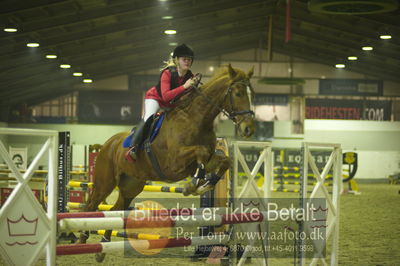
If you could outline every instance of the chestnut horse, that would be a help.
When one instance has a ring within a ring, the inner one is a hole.
[[[124,156],[127,150],[122,144],[129,132],[118,133],[110,138],[102,147],[96,159],[93,190],[86,205],[85,211],[95,211],[97,207],[113,190],[117,185],[119,189],[119,196],[112,210],[120,210],[127,209],[132,201],[143,189],[147,181],[151,180],[155,181],[176,182],[189,176],[196,177],[195,181],[189,183],[185,189],[188,194],[201,194],[212,189],[219,179],[230,166],[230,159],[223,154],[215,153],[216,139],[213,122],[217,115],[222,112],[236,124],[241,135],[248,138],[254,133],[255,125],[251,101],[254,95],[250,83],[250,79],[253,74],[253,69],[246,73],[238,69],[234,69],[229,65],[222,68],[207,82],[198,89],[194,90],[183,99],[179,100],[176,107],[166,113],[163,124],[156,138],[151,145],[165,179],[161,178],[153,168],[149,157],[144,150],[139,151],[136,162],[128,162]],[[88,239],[88,232],[81,234],[80,240],[83,244]],[[104,235],[104,241],[110,241],[111,230]],[[98,262],[104,258],[104,254],[97,254]]]

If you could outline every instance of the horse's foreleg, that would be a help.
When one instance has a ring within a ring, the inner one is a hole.
[[[206,170],[207,174],[204,183],[197,187],[196,192],[196,194],[202,194],[210,190],[214,189],[214,188],[217,183],[228,169],[229,169],[231,162],[229,158],[223,154],[218,153],[214,153],[210,160],[209,161],[206,166]]]
[[[89,197],[89,198],[84,209],[85,212],[89,212],[96,211],[100,203],[106,199],[108,195],[112,192],[116,185],[116,181],[113,174],[112,167],[110,167],[108,161],[102,164],[98,163],[95,170],[95,180],[92,192]],[[80,234],[80,243],[85,243],[89,237],[89,231],[82,231]],[[97,161],[100,162],[99,158]]]
[[[133,198],[123,198],[123,194],[122,196],[120,192],[117,200],[113,207],[109,210],[111,211],[118,210],[127,210]],[[112,230],[106,230],[101,240],[101,242],[110,242],[111,240]],[[103,262],[106,253],[96,253],[95,256],[97,262]]]
[[[196,171],[192,175],[192,182],[186,184],[185,189],[184,195],[187,195],[195,193],[197,187],[201,185],[204,181],[206,171],[205,166],[206,162],[210,159],[211,153],[209,149],[205,146],[198,145],[196,146],[186,146],[181,148],[175,155],[170,157],[169,166],[173,165],[175,169],[172,169],[177,172],[182,171],[182,169],[187,169],[188,165],[195,161],[197,162],[197,167]]]

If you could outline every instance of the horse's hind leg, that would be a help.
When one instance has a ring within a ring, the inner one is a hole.
[[[120,176],[119,189],[119,193],[118,198],[111,210],[128,210],[129,206],[132,201],[143,189],[146,181],[140,181],[132,178],[126,175],[122,174]],[[110,242],[111,238],[112,230],[107,230],[102,238],[101,242]],[[105,253],[96,253],[96,262],[102,262],[105,257]]]
[[[97,210],[99,204],[105,200],[111,193],[116,186],[116,181],[114,176],[112,167],[107,165],[107,163],[104,163],[100,166],[96,166],[95,173],[94,184],[92,192],[90,195],[86,205],[83,211],[89,212]],[[86,232],[81,232],[80,237],[80,243],[85,243],[89,236],[89,231],[84,231]]]

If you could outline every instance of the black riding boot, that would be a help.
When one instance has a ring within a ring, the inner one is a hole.
[[[130,146],[131,147],[128,153],[133,160],[136,160],[137,156],[138,149],[141,144],[143,140],[143,136],[145,121],[143,120],[141,120],[137,126],[136,125],[134,136],[133,134],[132,140]]]

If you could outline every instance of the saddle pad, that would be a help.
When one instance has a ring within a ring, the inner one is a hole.
[[[161,113],[152,126],[152,131],[150,137],[150,142],[153,142],[156,137],[157,136],[162,125],[163,121],[165,117],[165,112]]]
[[[123,145],[123,148],[129,148],[130,146],[130,142],[131,144],[132,140],[135,130],[132,130],[130,134],[129,133],[128,137],[126,137],[122,145]]]

